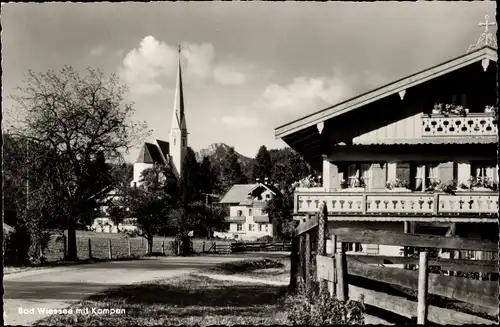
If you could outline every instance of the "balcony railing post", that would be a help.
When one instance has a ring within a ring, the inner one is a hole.
[[[367,209],[367,199],[368,195],[369,194],[365,193],[363,195],[363,201],[362,214],[365,215],[366,215]]]
[[[438,216],[437,215],[439,210],[439,193],[434,193],[434,209],[433,207],[434,211],[434,215]]]

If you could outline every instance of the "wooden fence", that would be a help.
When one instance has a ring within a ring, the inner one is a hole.
[[[255,252],[286,252],[291,251],[291,242],[283,241],[281,242],[239,242],[227,243],[207,242],[203,242],[203,248],[202,252],[207,253],[216,253],[227,254],[232,253]]]
[[[298,226],[292,244],[290,286],[292,290],[296,289],[298,280],[303,281],[307,289],[318,283],[320,288],[327,288],[331,295],[342,301],[349,299],[359,300],[362,293],[364,303],[377,309],[381,312],[388,312],[412,319],[416,318],[418,325],[430,322],[440,324],[495,324],[491,317],[498,317],[498,304],[499,286],[498,281],[482,280],[453,276],[447,276],[439,273],[430,273],[430,267],[439,267],[444,270],[493,274],[498,278],[498,261],[428,258],[428,252],[420,252],[418,258],[391,256],[363,255],[349,255],[345,253],[343,243],[354,242],[408,247],[488,251],[498,251],[498,246],[496,242],[442,236],[400,233],[377,230],[342,228],[327,230],[327,214],[326,203],[323,203],[320,211],[317,216],[309,218]],[[418,265],[418,271],[399,268],[379,266],[385,264],[411,264]],[[326,239],[331,238],[331,256],[326,255]]]

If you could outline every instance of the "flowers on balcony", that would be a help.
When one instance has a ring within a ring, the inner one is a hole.
[[[467,182],[467,186],[468,186],[470,190],[490,190],[497,191],[498,189],[498,183],[497,181],[493,181],[491,178],[487,177],[470,177],[468,181]]]
[[[399,189],[408,189],[409,187],[409,182],[405,180],[395,179],[396,180],[391,180],[386,182],[386,189],[390,190]]]
[[[340,182],[341,189],[347,190],[351,190],[355,189],[357,190],[362,189],[363,191],[366,186],[366,183],[363,177],[352,177],[347,180],[343,179]]]
[[[321,176],[316,177],[312,175],[310,175],[292,184],[292,189],[303,189],[316,188],[320,188],[322,187]]]
[[[461,105],[447,104],[443,105],[442,103],[435,103],[433,108],[432,110],[432,114],[439,114],[447,116],[450,115],[457,115],[466,116],[469,111],[469,109],[464,107]]]

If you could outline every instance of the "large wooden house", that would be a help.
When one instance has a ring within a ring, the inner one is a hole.
[[[306,215],[318,213],[322,201],[326,201],[329,216],[327,228],[350,227],[380,229],[413,233],[452,235],[474,238],[498,240],[498,172],[497,149],[498,144],[497,111],[497,52],[490,42],[458,57],[279,127],[274,134],[303,156],[306,161],[323,172],[322,187],[296,189],[294,213]],[[351,244],[348,250],[371,254],[400,255],[401,247],[364,244]],[[486,259],[492,253],[474,252],[460,255]]]

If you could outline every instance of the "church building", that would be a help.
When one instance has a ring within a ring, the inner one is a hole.
[[[142,172],[157,165],[171,166],[176,177],[179,178],[182,172],[182,164],[187,151],[187,134],[188,136],[184,107],[184,101],[181,66],[180,53],[180,46],[179,48],[179,54],[177,74],[177,80],[174,98],[174,106],[172,116],[171,127],[169,137],[169,141],[157,140],[155,144],[147,142],[143,145],[138,158],[134,165],[133,179],[130,185],[135,186],[140,185],[142,177]]]

